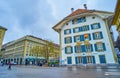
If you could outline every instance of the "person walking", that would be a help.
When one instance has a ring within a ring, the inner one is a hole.
[[[8,65],[8,70],[11,70],[11,62],[8,63],[9,67]]]

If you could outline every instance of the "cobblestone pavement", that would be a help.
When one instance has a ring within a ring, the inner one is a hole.
[[[0,65],[0,78],[120,78],[120,69],[119,67],[103,68],[97,67],[99,68],[95,68],[79,67],[74,67],[76,66],[70,67],[71,66],[65,67],[46,67],[30,66],[12,66],[12,69],[10,70],[7,69],[7,66],[6,66],[1,67]]]

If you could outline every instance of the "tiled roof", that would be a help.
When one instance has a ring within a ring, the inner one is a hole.
[[[78,9],[76,10],[66,17],[69,17],[80,14],[86,12],[90,11],[91,10],[82,9]]]

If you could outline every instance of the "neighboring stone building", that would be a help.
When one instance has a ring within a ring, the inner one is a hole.
[[[117,58],[116,57],[116,53],[115,55],[113,43],[111,37],[109,28],[108,23],[108,17],[112,16],[113,14],[112,12],[108,12],[104,11],[95,10],[79,9],[75,11],[74,12],[72,8],[72,13],[66,17],[54,26],[53,29],[59,33],[60,37],[60,49],[62,53],[61,54],[61,64],[71,65],[84,64],[112,64],[116,63]]]
[[[115,25],[119,34],[119,35],[116,42],[116,48],[118,48],[119,49],[119,53],[117,53],[118,59],[120,64],[120,1],[120,0],[117,0],[117,4],[116,5],[114,17],[112,21],[112,25]]]
[[[27,59],[27,62],[29,62],[29,64],[35,64],[35,61],[36,57],[40,59],[44,59],[44,57],[39,53],[37,57],[36,54],[37,53],[32,52],[32,51],[31,49],[36,46],[44,46],[46,41],[47,40],[44,40],[40,38],[29,35],[25,36],[16,40],[12,41],[7,43],[2,46],[2,51],[4,54],[4,62],[7,63],[11,61],[11,62],[19,64],[25,64]],[[54,52],[49,53],[49,55],[50,53],[49,58],[59,58],[59,45],[54,43],[53,44],[55,45],[53,45],[55,49],[54,48]],[[37,51],[36,49],[35,51]]]
[[[116,8],[115,9],[115,13],[112,23],[114,25],[116,25],[117,29],[117,30],[120,36],[120,0],[117,0]]]
[[[1,51],[1,47],[3,42],[4,36],[7,29],[4,27],[0,26],[0,61],[3,55]]]

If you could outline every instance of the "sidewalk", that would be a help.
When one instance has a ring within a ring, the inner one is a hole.
[[[17,78],[16,75],[15,75],[13,70],[8,70],[8,68],[7,70],[8,66],[0,66],[0,78]]]
[[[103,65],[97,64],[98,65],[94,64],[88,65],[82,64],[80,65],[73,65],[75,66],[71,65],[67,65],[61,66],[59,67],[77,67],[83,69],[81,68],[92,69],[120,69],[120,64],[113,64],[115,65],[111,64],[112,65],[108,64],[101,64]]]

